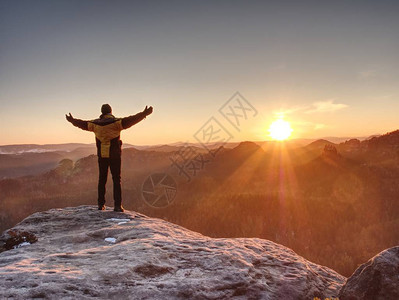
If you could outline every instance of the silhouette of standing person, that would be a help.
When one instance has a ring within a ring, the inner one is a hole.
[[[108,103],[101,106],[101,114],[99,118],[91,121],[86,121],[73,118],[72,114],[66,115],[66,119],[75,126],[87,131],[91,131],[95,133],[99,169],[98,192],[98,210],[105,210],[105,199],[106,185],[109,167],[112,175],[113,183],[114,211],[119,212],[123,212],[121,186],[121,150],[122,142],[120,139],[120,134],[121,130],[129,128],[141,121],[153,112],[153,106],[147,107],[141,112],[131,116],[123,118],[117,118],[112,115],[112,108]]]

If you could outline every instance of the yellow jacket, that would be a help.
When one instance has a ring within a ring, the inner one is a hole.
[[[124,129],[130,128],[130,127],[144,119],[148,115],[144,112],[137,113],[138,114],[123,118],[117,118],[111,114],[102,115],[97,119],[91,121],[87,121],[76,119],[71,120],[71,123],[75,126],[85,130],[94,132],[96,140],[97,152],[98,157],[103,158],[116,158],[121,156],[121,148],[122,142],[120,139],[120,132]]]

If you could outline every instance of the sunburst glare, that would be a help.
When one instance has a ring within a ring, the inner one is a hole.
[[[282,119],[278,119],[271,124],[268,131],[271,138],[281,141],[286,139],[290,137],[293,130],[290,125],[290,123]]]

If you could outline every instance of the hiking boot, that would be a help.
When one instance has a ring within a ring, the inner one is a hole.
[[[106,209],[105,205],[99,205],[98,208],[98,210],[105,210]]]
[[[124,212],[124,208],[121,206],[116,206],[118,207],[114,207],[114,211],[117,212]]]

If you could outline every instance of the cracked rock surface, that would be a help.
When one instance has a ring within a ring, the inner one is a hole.
[[[254,238],[210,238],[171,223],[134,212],[115,213],[109,208],[104,211],[98,211],[96,206],[79,206],[36,213],[27,218],[12,229],[19,232],[27,232],[38,238],[32,245],[28,243],[0,253],[0,298],[87,299],[91,298],[110,299],[305,299],[336,297],[346,278],[326,267],[311,263],[288,248],[270,241]]]

